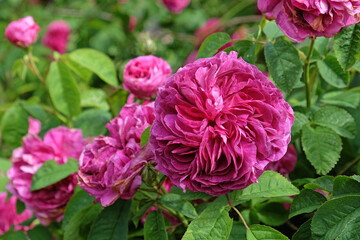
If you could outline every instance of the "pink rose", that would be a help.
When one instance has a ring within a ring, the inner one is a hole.
[[[296,165],[297,157],[297,153],[295,148],[294,145],[289,145],[289,146],[286,153],[285,154],[279,161],[269,163],[266,167],[265,170],[270,170],[278,172],[283,175],[286,176],[293,171]]]
[[[162,0],[163,4],[167,7],[166,8],[172,12],[177,14],[182,12],[190,3],[190,0]]]
[[[60,53],[60,54],[64,54],[66,51],[69,36],[71,31],[69,26],[66,21],[59,20],[61,21],[55,21],[50,23],[47,27],[47,31],[43,39],[43,45],[44,45],[49,48]]]
[[[360,2],[356,0],[346,0],[342,1],[334,0],[321,0],[317,1],[303,0],[258,0],[258,6],[259,10],[264,13],[268,19],[276,19],[276,22],[281,30],[291,39],[297,42],[302,42],[306,37],[314,38],[317,36],[331,37],[338,33],[343,28],[358,22],[360,21]]]
[[[9,181],[8,190],[14,195],[26,204],[27,208],[31,209],[43,224],[47,225],[52,221],[61,221],[67,203],[73,195],[77,182],[76,175],[74,174],[54,184],[36,191],[30,191],[31,185],[32,177],[42,165],[45,162],[52,159],[58,163],[63,164],[67,162],[69,157],[78,159],[85,144],[80,130],[70,129],[62,126],[51,130],[46,133],[43,141],[37,135],[29,134],[24,137],[22,146],[14,150],[11,158],[13,165],[8,172]],[[33,124],[37,122],[32,120],[29,129],[34,129]]]
[[[93,143],[86,146],[80,158],[78,178],[80,186],[90,194],[96,197],[96,201],[100,202],[104,206],[108,206],[115,202],[118,198],[129,199],[133,196],[141,184],[141,172],[146,163],[153,159],[153,155],[149,143],[142,150],[140,144],[141,134],[147,127],[151,125],[154,119],[154,114],[153,103],[142,105],[136,103],[124,105],[119,115],[115,118],[106,126],[110,132],[110,136],[100,136],[96,138]]]
[[[268,163],[278,161],[286,152],[291,136],[291,127],[294,119],[293,112],[289,104],[285,102],[281,93],[269,79],[254,66],[238,58],[236,52],[231,52],[228,56],[224,51],[212,57],[205,59],[200,59],[178,70],[159,91],[155,103],[155,120],[151,128],[150,141],[154,151],[158,169],[171,179],[175,185],[185,190],[187,186],[190,191],[201,191],[213,195],[222,195],[234,190],[242,189],[255,182],[262,173]]]
[[[155,95],[159,87],[163,85],[171,74],[172,71],[168,63],[162,59],[151,55],[147,56],[142,56],[135,58],[131,60],[125,65],[123,85],[126,90],[133,94],[140,99],[146,99],[150,98]]]
[[[221,32],[223,29],[220,19],[216,18],[211,18],[213,19],[209,19],[204,25],[204,26],[196,30],[195,34],[196,42],[196,46],[199,47],[200,47],[202,43],[206,38],[212,34],[217,32]]]
[[[0,235],[1,235],[8,231],[12,225],[15,225],[15,230],[22,230],[26,229],[24,227],[19,225],[19,224],[32,217],[32,214],[30,210],[26,209],[19,215],[17,213],[16,206],[16,202],[17,200],[15,196],[10,197],[6,202],[7,195],[8,194],[4,192],[0,192]]]
[[[128,31],[130,31],[130,32],[136,29],[137,23],[137,18],[134,16],[130,16],[129,20]]]
[[[9,41],[18,47],[25,48],[37,41],[37,35],[40,29],[40,27],[36,24],[31,16],[27,16],[27,17],[19,19],[19,20],[11,22],[7,27],[5,31],[5,34]]]

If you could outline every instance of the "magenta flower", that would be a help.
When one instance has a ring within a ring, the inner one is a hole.
[[[356,0],[345,0],[341,1],[335,0],[321,0],[317,1],[307,0],[258,0],[258,6],[259,10],[264,13],[268,19],[276,19],[276,22],[280,29],[291,39],[297,42],[302,42],[306,37],[314,38],[317,36],[331,37],[338,33],[343,28],[358,22],[360,21],[360,2]]]
[[[190,3],[190,0],[162,0],[163,4],[167,7],[166,8],[172,12],[177,14],[182,12]]]
[[[5,34],[9,41],[15,45],[15,46],[23,48],[27,48],[27,47],[35,42],[36,42],[38,33],[40,29],[40,27],[35,23],[33,18],[31,16],[27,16],[27,17],[19,19],[19,20],[11,22],[7,27],[5,31]]]
[[[151,55],[147,56],[142,56],[135,58],[131,60],[125,65],[124,74],[124,78],[123,85],[126,90],[133,94],[140,99],[146,99],[150,98],[155,95],[159,87],[163,85],[171,74],[172,71],[168,63],[162,59]]]
[[[24,137],[22,146],[14,150],[11,158],[13,165],[7,174],[10,180],[8,186],[8,190],[14,195],[26,204],[27,208],[32,210],[40,221],[46,225],[53,221],[61,221],[67,203],[73,195],[77,182],[76,175],[74,174],[54,184],[36,191],[30,191],[31,185],[32,177],[41,166],[45,162],[52,159],[60,164],[66,163],[69,157],[78,159],[85,144],[80,130],[70,129],[63,127],[58,127],[47,132],[44,137],[44,142],[38,136],[31,133]],[[38,121],[31,120],[29,129],[34,129],[33,124]]]
[[[71,32],[69,25],[65,21],[59,20],[61,21],[55,21],[50,23],[47,27],[47,31],[43,39],[43,45],[44,45],[49,48],[60,53],[60,54],[64,54],[66,51],[69,36]]]
[[[96,197],[96,201],[100,202],[104,206],[108,206],[115,202],[118,198],[129,199],[133,196],[141,184],[141,172],[146,163],[153,159],[153,154],[149,145],[141,149],[140,142],[142,132],[151,125],[154,119],[154,114],[153,103],[142,105],[136,103],[124,105],[119,115],[115,118],[106,126],[110,132],[110,136],[100,136],[96,138],[93,143],[86,146],[80,158],[79,165],[80,169],[78,175],[80,186],[90,194]]]
[[[266,167],[265,170],[270,170],[278,172],[283,175],[286,176],[293,171],[296,165],[297,157],[297,153],[295,148],[294,145],[289,145],[289,146],[286,153],[285,154],[279,161],[269,163]]]
[[[17,200],[15,196],[10,197],[7,201],[6,199],[8,194],[4,192],[0,192],[0,235],[1,235],[8,231],[13,224],[15,228],[15,230],[22,230],[26,229],[24,227],[19,225],[19,224],[32,217],[32,214],[30,210],[26,209],[20,214],[17,214],[16,206],[16,202]]]
[[[154,151],[158,169],[170,178],[175,185],[185,190],[186,187],[192,191],[201,191],[213,195],[222,195],[234,190],[242,189],[255,182],[262,173],[268,163],[277,161],[285,154],[290,138],[290,132],[294,117],[292,109],[284,100],[280,90],[276,88],[272,82],[254,66],[238,58],[236,52],[231,52],[228,56],[224,51],[208,59],[201,59],[178,70],[159,91],[155,104],[155,120],[151,129],[150,141]]]
[[[221,32],[223,29],[220,19],[216,18],[211,18],[213,19],[210,19],[200,28],[195,31],[196,45],[198,47],[200,47],[203,41],[209,36],[217,32]]]

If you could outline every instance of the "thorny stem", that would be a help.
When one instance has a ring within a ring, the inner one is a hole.
[[[245,220],[242,215],[237,208],[234,207],[231,202],[227,193],[226,196],[229,206],[238,214],[241,219],[243,223],[247,230],[248,228],[249,230],[249,228]]]
[[[306,101],[307,107],[308,109],[311,105],[311,87],[309,83],[310,78],[309,74],[310,70],[310,61],[312,54],[314,46],[315,40],[313,39],[312,38],[310,46],[306,59],[304,67],[304,81],[305,85]]]

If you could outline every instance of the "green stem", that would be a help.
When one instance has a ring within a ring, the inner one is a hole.
[[[314,47],[315,40],[313,39],[311,42],[310,46],[306,59],[304,67],[304,81],[305,85],[306,101],[307,107],[308,109],[311,105],[311,87],[309,83],[310,77],[310,61]]]
[[[229,206],[238,214],[244,225],[246,229],[250,229],[249,228],[244,218],[240,212],[237,208],[233,206],[227,193],[226,196]]]

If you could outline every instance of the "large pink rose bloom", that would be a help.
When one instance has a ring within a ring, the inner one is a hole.
[[[17,214],[16,206],[16,202],[17,200],[15,196],[10,197],[7,201],[6,199],[8,194],[4,192],[0,192],[0,235],[1,235],[8,231],[13,224],[15,226],[15,230],[19,230],[24,229],[24,227],[19,225],[19,224],[32,217],[32,214],[30,210],[26,209],[20,214]]]
[[[141,172],[143,168],[148,161],[153,160],[153,154],[149,144],[142,149],[140,145],[141,134],[147,127],[151,125],[154,119],[154,114],[153,103],[142,105],[134,103],[125,105],[122,109],[119,115],[115,118],[106,126],[110,132],[110,136],[100,136],[96,138],[93,143],[86,146],[80,158],[79,165],[80,170],[78,174],[79,178],[80,186],[90,194],[96,197],[96,201],[100,202],[104,206],[108,206],[115,202],[118,198],[129,199],[134,195],[141,183]]]
[[[267,165],[265,170],[270,170],[278,172],[283,175],[286,176],[293,171],[296,165],[297,157],[297,153],[295,148],[294,145],[289,145],[289,146],[286,153],[279,161],[273,162],[272,162]]]
[[[52,159],[60,164],[65,164],[69,157],[78,159],[80,155],[85,142],[82,138],[82,134],[80,130],[70,129],[62,126],[51,130],[46,133],[43,140],[35,134],[37,134],[36,129],[40,123],[36,120],[30,121],[29,134],[23,140],[23,145],[19,148],[15,149],[11,158],[13,165],[8,172],[9,181],[8,190],[26,204],[27,208],[31,209],[42,223],[46,225],[53,221],[61,221],[67,203],[73,195],[77,182],[76,175],[74,174],[54,184],[36,191],[30,191],[31,185],[32,177],[42,165],[45,162]]]
[[[38,33],[40,29],[40,27],[35,23],[33,18],[31,16],[27,16],[27,17],[19,19],[19,20],[11,22],[7,27],[5,31],[5,34],[9,41],[15,45],[15,46],[23,48],[27,48],[27,47],[35,42],[36,42]]]
[[[191,0],[162,0],[163,3],[167,8],[169,10],[172,12],[177,14],[180,13],[189,5],[190,1]]]
[[[47,30],[43,39],[43,44],[47,47],[62,54],[64,54],[66,51],[69,36],[71,32],[70,28],[67,22],[63,21],[59,20],[61,21],[56,21],[52,22],[48,25]]]
[[[178,70],[159,91],[155,104],[155,120],[151,129],[150,141],[154,150],[158,169],[170,178],[175,185],[185,190],[187,186],[191,191],[201,191],[213,195],[222,195],[234,190],[242,189],[255,182],[262,173],[267,163],[277,161],[285,154],[290,138],[291,127],[294,119],[293,111],[289,105],[285,102],[281,93],[268,78],[254,66],[238,58],[236,52],[231,52],[228,56],[224,51],[212,57],[205,59],[200,59]]]
[[[258,0],[258,9],[263,12],[268,19],[276,19],[276,22],[281,30],[291,39],[297,42],[302,42],[306,37],[314,38],[317,36],[331,37],[338,33],[341,29],[360,21],[360,1],[354,0],[344,0],[340,1],[336,0],[266,0]]]
[[[163,85],[171,74],[172,71],[168,63],[162,59],[151,55],[146,56],[142,56],[135,58],[131,60],[125,65],[123,85],[126,90],[133,94],[140,99],[146,99],[150,98],[155,95],[159,87]]]

